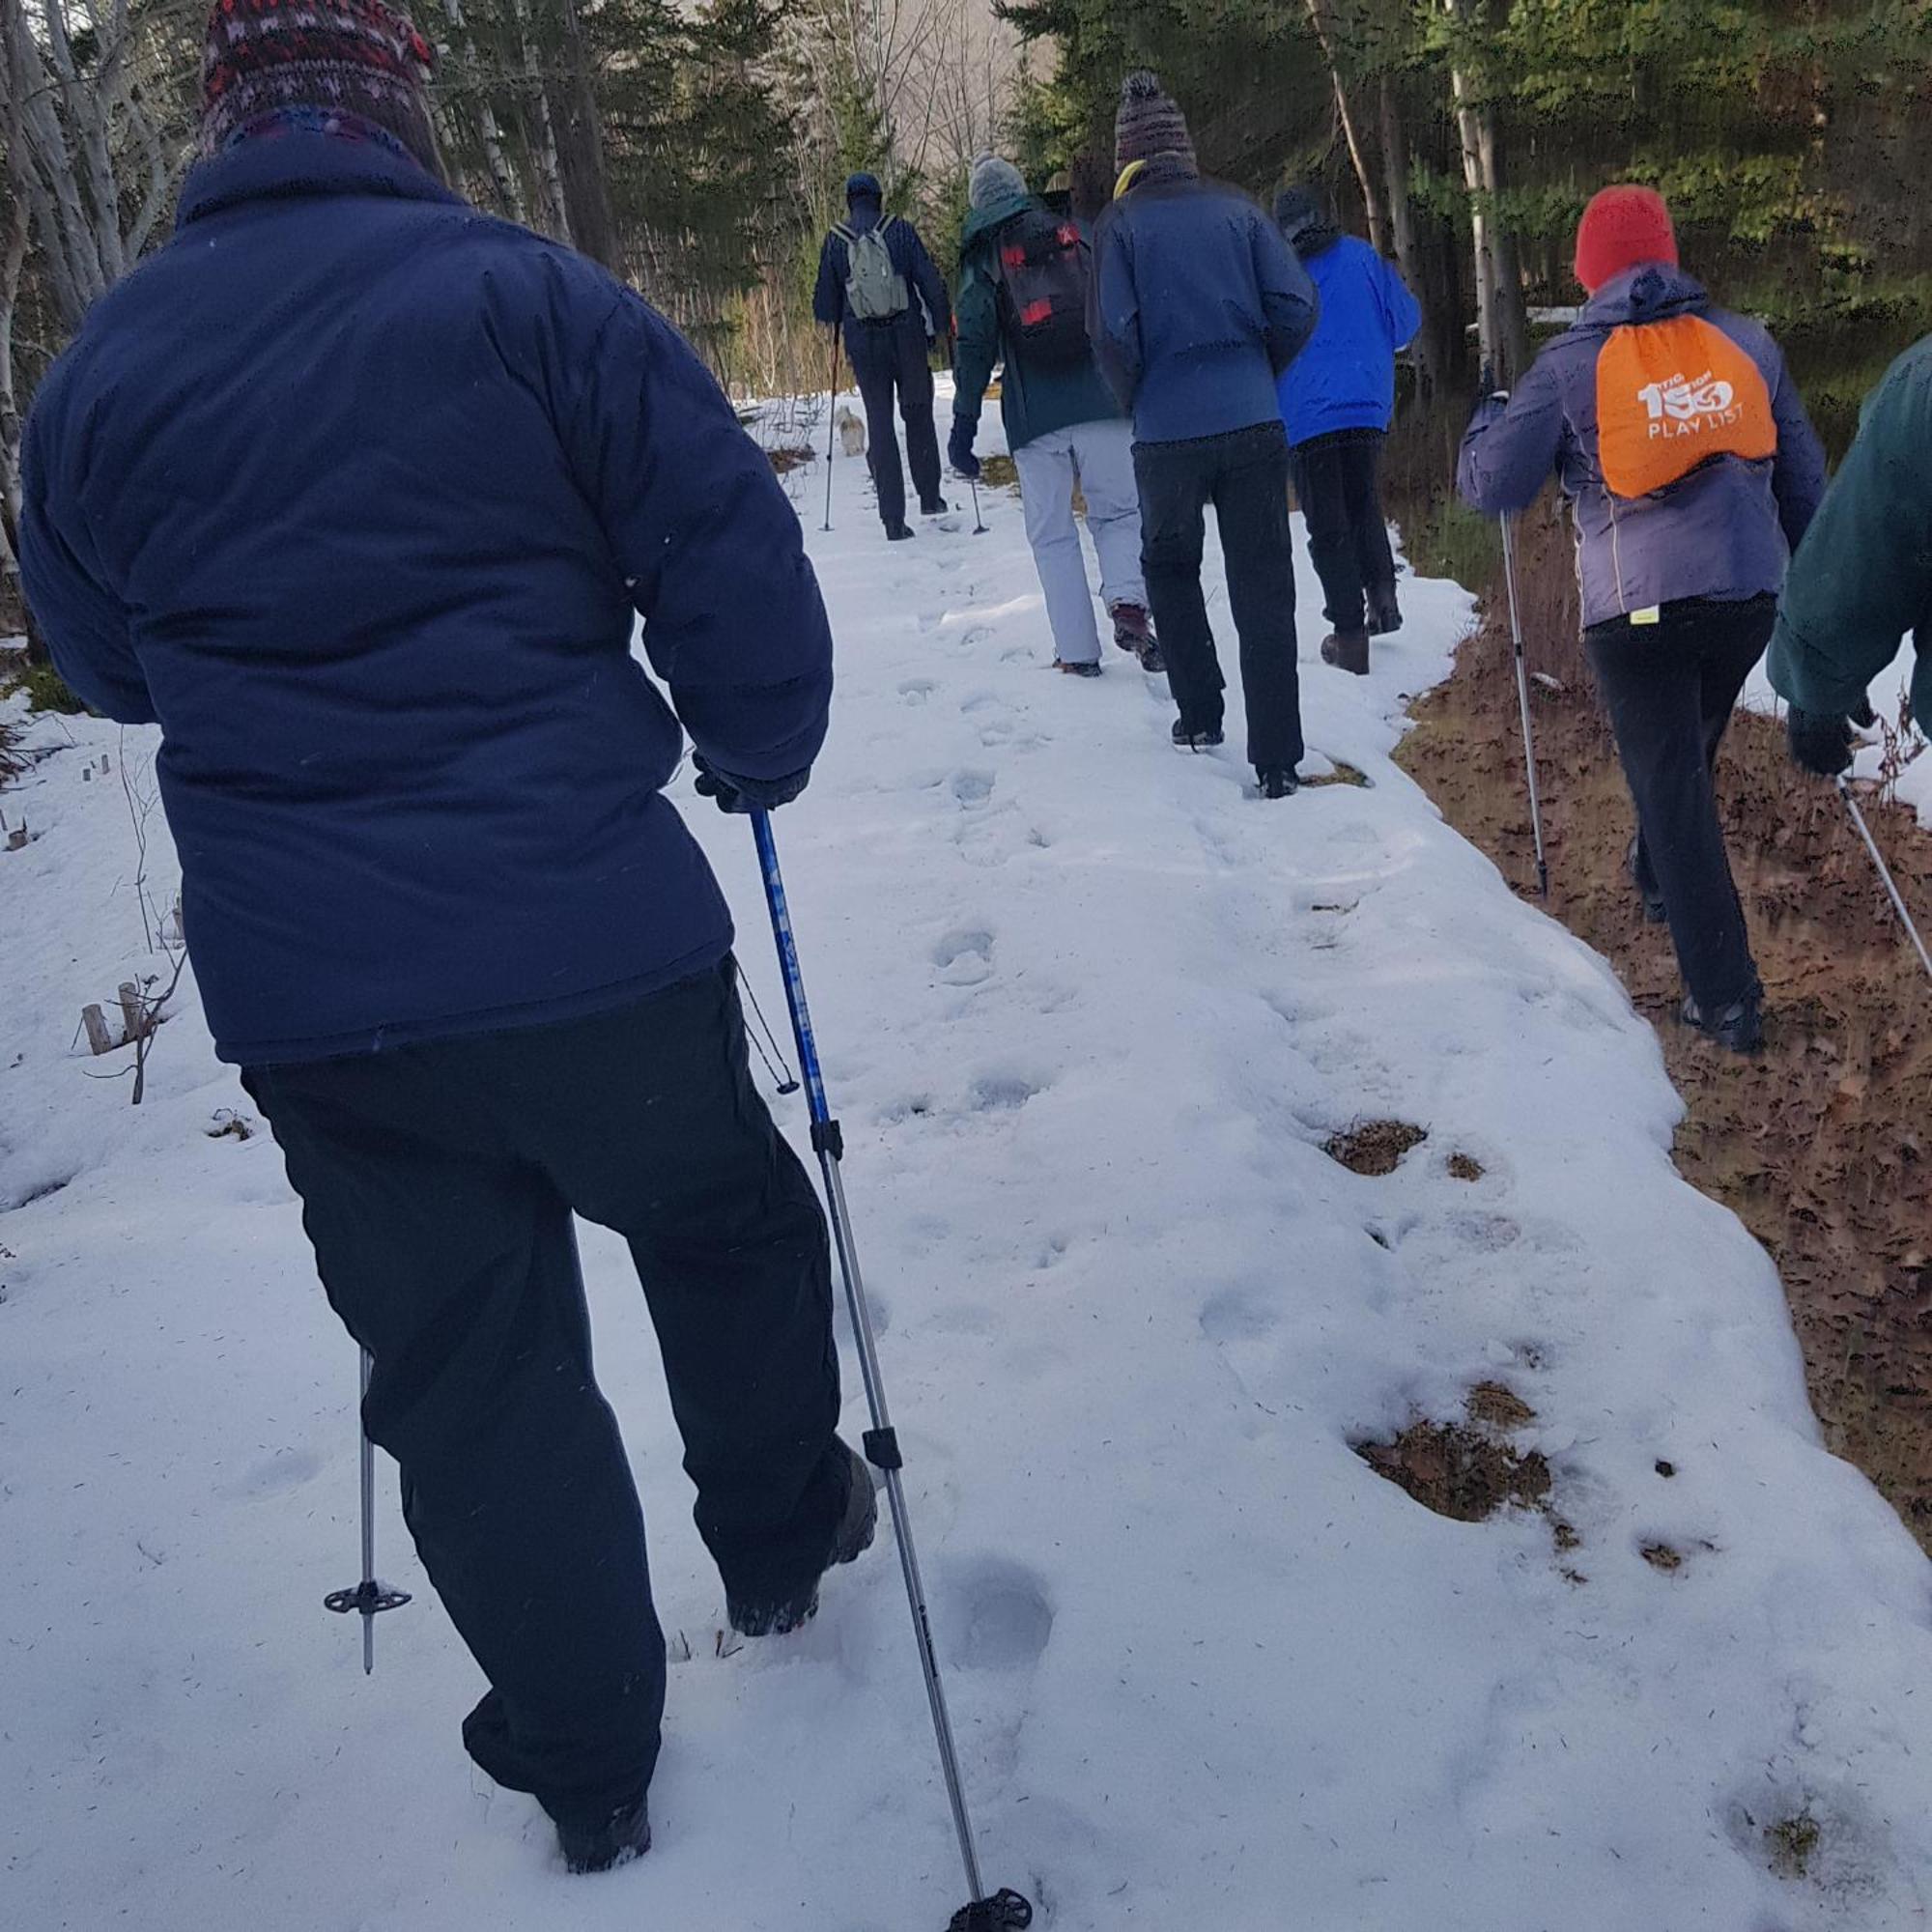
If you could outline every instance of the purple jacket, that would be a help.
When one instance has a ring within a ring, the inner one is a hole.
[[[1471,505],[1491,516],[1526,509],[1553,470],[1571,503],[1577,532],[1583,624],[1591,627],[1647,608],[1690,598],[1736,601],[1779,590],[1788,560],[1817,509],[1825,488],[1824,454],[1775,341],[1757,323],[1715,308],[1700,283],[1676,269],[1646,264],[1610,282],[1591,299],[1574,326],[1548,345],[1506,405],[1494,398],[1481,406],[1464,438],[1459,467],[1459,491]],[[1755,360],[1769,387],[1778,433],[1778,452],[1768,462],[1719,456],[1664,490],[1634,500],[1614,497],[1603,479],[1597,447],[1597,358],[1613,328],[1688,314],[1699,315],[1732,339]]]

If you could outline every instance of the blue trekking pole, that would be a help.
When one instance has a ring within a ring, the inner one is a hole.
[[[982,1896],[981,1878],[903,1493],[901,1451],[890,1418],[878,1363],[872,1326],[851,1232],[841,1178],[842,1133],[829,1108],[768,811],[760,810],[750,814],[809,1107],[811,1145],[819,1159],[835,1249],[838,1260],[872,1427],[863,1436],[866,1459],[881,1473],[887,1492],[936,1739],[971,1899],[953,1916],[948,1932],[1021,1932],[1033,1922],[1032,1903],[1012,1889]]]

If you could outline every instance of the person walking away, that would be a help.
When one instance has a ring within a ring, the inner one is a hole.
[[[424,91],[433,49],[381,0],[223,0],[207,37],[200,158],[183,185],[176,239],[101,298],[39,390],[25,440],[24,580],[63,677],[108,718],[160,724],[162,799],[184,867],[185,929],[209,1026],[279,1140],[328,1300],[374,1361],[362,1423],[400,1464],[405,1515],[426,1570],[489,1685],[463,1736],[489,1777],[541,1801],[573,1870],[601,1869],[643,1851],[668,1673],[637,1495],[617,1423],[596,1385],[572,1212],[628,1237],[657,1331],[702,1535],[722,1572],[730,1622],[747,1634],[785,1631],[811,1615],[822,1571],[861,1550],[876,1520],[870,1476],[835,1435],[839,1401],[826,1232],[812,1188],[750,1082],[724,899],[664,788],[690,730],[706,792],[728,809],[782,806],[802,789],[827,728],[832,641],[794,512],[703,364],[655,311],[582,256],[469,208],[440,178]],[[668,705],[631,653],[636,618]]]
[[[1152,73],[1141,70],[1125,79],[1115,125],[1119,193],[1096,226],[1092,334],[1100,365],[1133,421],[1148,587],[1179,714],[1172,732],[1177,746],[1197,751],[1222,742],[1223,683],[1200,582],[1206,505],[1215,508],[1240,651],[1250,760],[1266,798],[1292,795],[1304,747],[1300,718],[1287,449],[1275,384],[1311,334],[1317,315],[1314,288],[1276,227],[1256,204],[1236,189],[1202,179],[1185,119]]]
[[[1814,774],[1833,779],[1852,767],[1854,726],[1875,723],[1865,695],[1872,680],[1893,664],[1905,634],[1913,633],[1917,655],[1911,689],[1911,713],[1923,726],[1932,721],[1932,653],[1923,625],[1932,605],[1932,337],[1926,337],[1897,359],[1866,403],[1860,430],[1790,567],[1767,664],[1772,685],[1788,702],[1787,729],[1794,761]]]
[[[1688,992],[1681,1017],[1734,1051],[1753,1053],[1762,1045],[1762,991],[1719,821],[1714,791],[1715,760],[1741,689],[1767,645],[1789,554],[1806,532],[1824,488],[1823,453],[1776,344],[1761,326],[1715,307],[1703,287],[1681,269],[1669,209],[1649,187],[1605,188],[1587,207],[1577,237],[1576,273],[1590,297],[1577,323],[1545,349],[1513,396],[1480,403],[1460,453],[1459,487],[1471,505],[1493,516],[1526,509],[1553,470],[1568,499],[1577,534],[1585,646],[1607,709],[1637,815],[1631,872],[1649,911],[1667,920]]]
[[[1076,484],[1084,497],[1088,527],[1099,561],[1103,601],[1112,618],[1114,640],[1152,672],[1164,668],[1149,621],[1141,560],[1141,521],[1130,432],[1096,366],[1086,328],[1092,247],[1071,214],[1057,215],[1029,194],[1017,168],[1002,158],[983,154],[971,166],[969,213],[961,242],[954,411],[948,456],[956,471],[977,480],[980,466],[973,448],[984,394],[996,364],[1004,360],[1001,406],[1008,442],[1019,471],[1028,537],[1042,586],[1058,669],[1089,677],[1100,674],[1100,641],[1074,507]]]
[[[842,331],[845,353],[862,397],[868,429],[867,455],[876,489],[879,512],[889,540],[902,541],[914,534],[906,521],[905,468],[909,468],[924,517],[945,514],[930,356],[933,343],[951,336],[952,318],[947,289],[913,223],[883,212],[883,191],[875,175],[859,172],[846,182],[847,218],[831,229],[823,242],[813,304],[814,318],[831,331]],[[903,468],[893,420],[895,398],[906,432]]]
[[[1395,269],[1366,242],[1341,232],[1319,191],[1302,185],[1285,190],[1275,201],[1275,219],[1317,289],[1321,310],[1312,339],[1278,381],[1279,403],[1288,437],[1295,495],[1307,525],[1310,554],[1321,584],[1332,633],[1321,647],[1323,662],[1360,675],[1369,670],[1370,638],[1401,629],[1395,565],[1379,494],[1378,466],[1395,406],[1395,356],[1414,339],[1422,321],[1420,307]]]

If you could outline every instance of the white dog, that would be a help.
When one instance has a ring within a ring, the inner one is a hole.
[[[847,459],[863,456],[866,450],[867,429],[865,421],[847,406],[841,405],[838,410],[835,420],[841,447]]]

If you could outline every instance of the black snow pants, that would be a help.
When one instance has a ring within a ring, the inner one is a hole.
[[[888,529],[906,520],[905,479],[893,418],[895,396],[905,427],[906,462],[923,506],[940,501],[941,465],[934,416],[934,385],[926,340],[916,312],[907,320],[848,323],[844,332],[846,350],[867,417],[867,459],[875,482],[879,513]]]
[[[732,1594],[770,1602],[818,1573],[848,1497],[850,1467],[834,1435],[839,1398],[826,1232],[814,1191],[752,1085],[731,961],[645,1000],[599,1016],[243,1074],[281,1145],[329,1302],[375,1360],[363,1424],[401,1466],[404,1514],[432,1582],[492,1687],[463,1727],[471,1756],[498,1784],[532,1793],[558,1821],[596,1824],[644,1792],[657,1760],[667,1670],[664,1637],[652,1605],[640,1508],[617,1423],[596,1384],[572,1210],[627,1237],[655,1324],[702,1534]]]
[[[1365,628],[1370,598],[1394,604],[1396,569],[1379,495],[1378,468],[1384,437],[1375,430],[1350,430],[1312,439],[1291,451],[1291,464],[1296,498],[1306,523],[1311,558],[1323,588],[1326,615],[1336,634],[1359,633]]]
[[[1276,422],[1203,440],[1136,443],[1134,454],[1143,518],[1143,559],[1149,596],[1182,726],[1195,733],[1222,725],[1224,685],[1201,585],[1206,505],[1214,505],[1226,570],[1232,614],[1238,636],[1248,734],[1247,758],[1259,770],[1292,770],[1303,755],[1294,615],[1295,594],[1287,490],[1289,462],[1284,429]]]
[[[1767,647],[1776,616],[1776,599],[1765,596],[1738,602],[1687,600],[1665,606],[1657,625],[1633,625],[1627,617],[1593,627],[1585,634],[1587,651],[1609,716],[1638,820],[1637,884],[1662,897],[1685,983],[1704,1014],[1714,1016],[1759,987],[1758,979],[1718,814],[1713,780],[1718,753],[1746,680]]]

